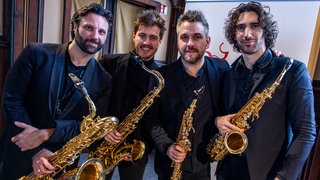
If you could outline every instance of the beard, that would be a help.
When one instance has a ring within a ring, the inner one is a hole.
[[[205,52],[205,50],[201,51],[197,50],[199,49],[193,49],[187,48],[183,50],[179,50],[179,51],[181,55],[183,60],[188,63],[191,64],[195,64],[202,59],[203,56]],[[191,55],[185,52],[189,50],[192,50],[196,52],[196,53],[191,54]]]
[[[258,40],[254,40],[254,43],[249,45],[245,45],[247,44],[243,41],[238,41],[238,45],[241,53],[247,54],[252,55],[250,54],[255,54],[257,51],[263,47],[263,42]],[[249,40],[253,40],[251,39],[246,39],[247,41]]]
[[[90,54],[94,54],[99,51],[102,47],[102,43],[101,45],[97,39],[84,39],[81,35],[80,37],[78,30],[77,33],[75,35],[75,41],[76,43],[83,52]],[[89,42],[97,44],[97,46],[95,47],[89,44],[86,43]]]

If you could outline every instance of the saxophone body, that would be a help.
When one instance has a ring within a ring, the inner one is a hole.
[[[61,172],[65,171],[65,168],[73,163],[74,161],[84,149],[90,146],[93,142],[102,138],[114,129],[118,123],[118,119],[114,117],[108,117],[100,118],[99,116],[94,119],[96,112],[96,108],[93,102],[89,96],[81,80],[77,78],[74,74],[70,73],[69,76],[74,82],[76,87],[85,97],[89,104],[89,115],[85,116],[81,125],[81,133],[73,138],[64,145],[60,150],[56,151],[53,155],[48,158],[48,160],[55,168],[55,172],[48,174],[44,174],[40,176],[36,176],[33,172],[26,176],[21,177],[20,180],[47,180],[55,178]]]
[[[133,132],[136,128],[140,119],[141,119],[148,108],[153,104],[154,100],[160,93],[164,86],[164,80],[161,74],[157,71],[148,69],[139,58],[137,55],[131,54],[131,55],[141,66],[145,70],[151,74],[156,78],[158,82],[158,86],[152,90],[141,100],[140,105],[131,112],[115,129],[121,134],[123,138],[120,142],[116,144],[112,144],[105,140],[93,151],[89,152],[88,158],[96,158],[104,162],[106,166],[106,173],[109,174],[115,167],[121,161],[128,157],[134,161],[139,159],[143,156],[145,149],[145,144],[140,141],[136,141],[132,144],[128,144],[124,142],[127,136]]]
[[[275,90],[279,85],[283,77],[287,71],[291,66],[293,62],[293,59],[290,59],[285,65],[281,72],[271,86],[265,89],[260,93],[256,93],[239,111],[229,122],[236,126],[245,131],[251,128],[248,123],[248,119],[252,122],[259,117],[259,112],[265,103],[266,99],[271,99],[273,94]],[[237,130],[233,130],[224,135],[219,133],[214,136],[210,141],[210,142],[207,146],[207,152],[210,156],[213,161],[219,161],[223,159],[228,153],[235,154],[239,154],[245,151],[247,147],[248,143],[248,139],[246,135],[241,131]]]
[[[193,114],[195,110],[197,101],[198,101],[199,96],[199,93],[203,92],[204,88],[204,86],[203,86],[198,90],[194,90],[196,98],[194,98],[190,105],[188,109],[184,112],[182,120],[180,127],[179,133],[176,142],[176,144],[183,148],[185,152],[189,151],[189,150],[191,147],[191,143],[189,139],[188,140],[189,133],[191,130],[192,129],[194,133],[193,124]],[[178,163],[176,162],[172,162],[173,172],[171,178],[171,180],[181,180],[182,176],[182,172],[181,168],[182,162]]]

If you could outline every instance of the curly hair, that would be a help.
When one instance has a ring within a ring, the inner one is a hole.
[[[240,15],[245,12],[255,12],[258,16],[258,21],[263,31],[263,34],[265,38],[265,43],[267,48],[271,48],[274,47],[278,33],[277,22],[272,20],[273,16],[270,12],[270,8],[267,6],[265,6],[258,2],[250,1],[252,2],[246,3],[248,4],[242,3],[237,7],[228,12],[228,17],[225,22],[225,26],[224,28],[225,32],[225,36],[229,43],[233,45],[233,49],[239,52],[240,52],[240,48],[237,44],[236,35],[236,29],[238,20]]]
[[[141,24],[142,25],[149,26],[153,26],[155,25],[159,27],[160,29],[160,39],[162,39],[166,30],[165,24],[165,20],[161,17],[157,11],[151,10],[143,10],[142,12],[138,14],[134,22],[134,35],[137,32]]]
[[[209,35],[209,25],[206,18],[205,17],[202,11],[198,10],[188,10],[188,11],[180,16],[178,20],[177,27],[177,32],[178,34],[181,25],[184,21],[191,22],[201,22],[204,27],[206,37],[210,36]]]
[[[112,27],[112,13],[109,11],[103,8],[103,6],[99,4],[95,3],[92,3],[79,9],[73,16],[71,22],[71,36],[73,40],[75,36],[75,34],[73,30],[75,26],[79,26],[79,23],[81,19],[89,13],[94,13],[101,16],[105,17],[108,23],[108,35],[111,31]]]

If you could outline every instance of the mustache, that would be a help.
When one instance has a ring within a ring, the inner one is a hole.
[[[186,50],[184,51],[194,51],[198,52],[198,49],[190,47],[188,47],[184,49]]]
[[[153,49],[153,47],[149,45],[142,45],[139,47],[144,48],[148,48]]]
[[[85,42],[89,42],[97,44],[99,44],[99,40],[97,39],[89,39],[85,40]]]

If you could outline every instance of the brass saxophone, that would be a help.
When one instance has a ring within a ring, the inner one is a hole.
[[[85,97],[89,104],[89,115],[82,117],[84,118],[81,124],[81,133],[73,138],[64,145],[60,150],[56,151],[53,155],[48,158],[48,160],[55,168],[55,172],[48,174],[44,174],[40,176],[36,176],[33,172],[26,176],[21,177],[20,180],[50,180],[56,177],[59,173],[64,171],[67,166],[71,165],[81,152],[95,141],[102,138],[114,129],[118,123],[118,119],[114,117],[108,117],[102,118],[98,117],[94,119],[96,115],[96,108],[93,102],[89,96],[84,86],[84,83],[73,74],[69,72],[69,76],[73,81],[75,86]],[[93,169],[89,166],[88,170],[89,170],[96,173],[97,169]],[[91,174],[91,172],[86,173]],[[75,179],[80,179],[79,177]]]
[[[285,65],[283,69],[275,81],[272,85],[265,89],[260,93],[256,93],[239,111],[231,120],[230,122],[241,129],[247,130],[251,128],[248,123],[249,118],[252,123],[255,119],[259,118],[259,111],[263,106],[267,98],[271,99],[273,94],[275,90],[279,85],[283,77],[287,71],[291,66],[293,62],[293,59],[290,59]],[[225,136],[219,133],[215,135],[215,137],[211,139],[207,147],[207,152],[210,156],[213,161],[219,161],[223,159],[228,153],[235,154],[239,154],[246,150],[248,144],[248,140],[246,135],[242,132],[238,130],[233,130],[228,132]]]
[[[203,85],[199,90],[195,90],[194,92],[196,97],[193,100],[190,105],[188,109],[184,112],[182,120],[180,127],[179,133],[177,139],[176,144],[183,148],[186,153],[190,148],[191,146],[191,143],[189,139],[188,140],[189,133],[192,128],[193,132],[195,131],[192,126],[193,120],[193,114],[196,107],[196,104],[199,98],[199,94],[202,93],[205,87]],[[176,162],[172,162],[173,172],[171,178],[171,180],[181,180],[182,176],[182,172],[181,168],[182,162],[178,163]]]
[[[123,138],[120,142],[116,144],[112,144],[105,140],[97,147],[95,151],[91,151],[88,156],[90,158],[96,158],[104,162],[106,166],[106,173],[109,174],[115,167],[121,161],[125,159],[125,157],[130,157],[134,161],[142,157],[144,153],[145,147],[144,143],[140,141],[135,141],[134,144],[129,144],[123,143],[127,136],[133,132],[137,126],[138,123],[146,111],[153,103],[155,98],[157,97],[164,86],[164,80],[162,76],[158,71],[149,69],[144,65],[142,60],[137,56],[131,53],[131,55],[141,66],[145,70],[154,76],[155,76],[158,82],[158,87],[156,87],[147,94],[141,101],[140,105],[131,112],[115,129],[121,134]]]

